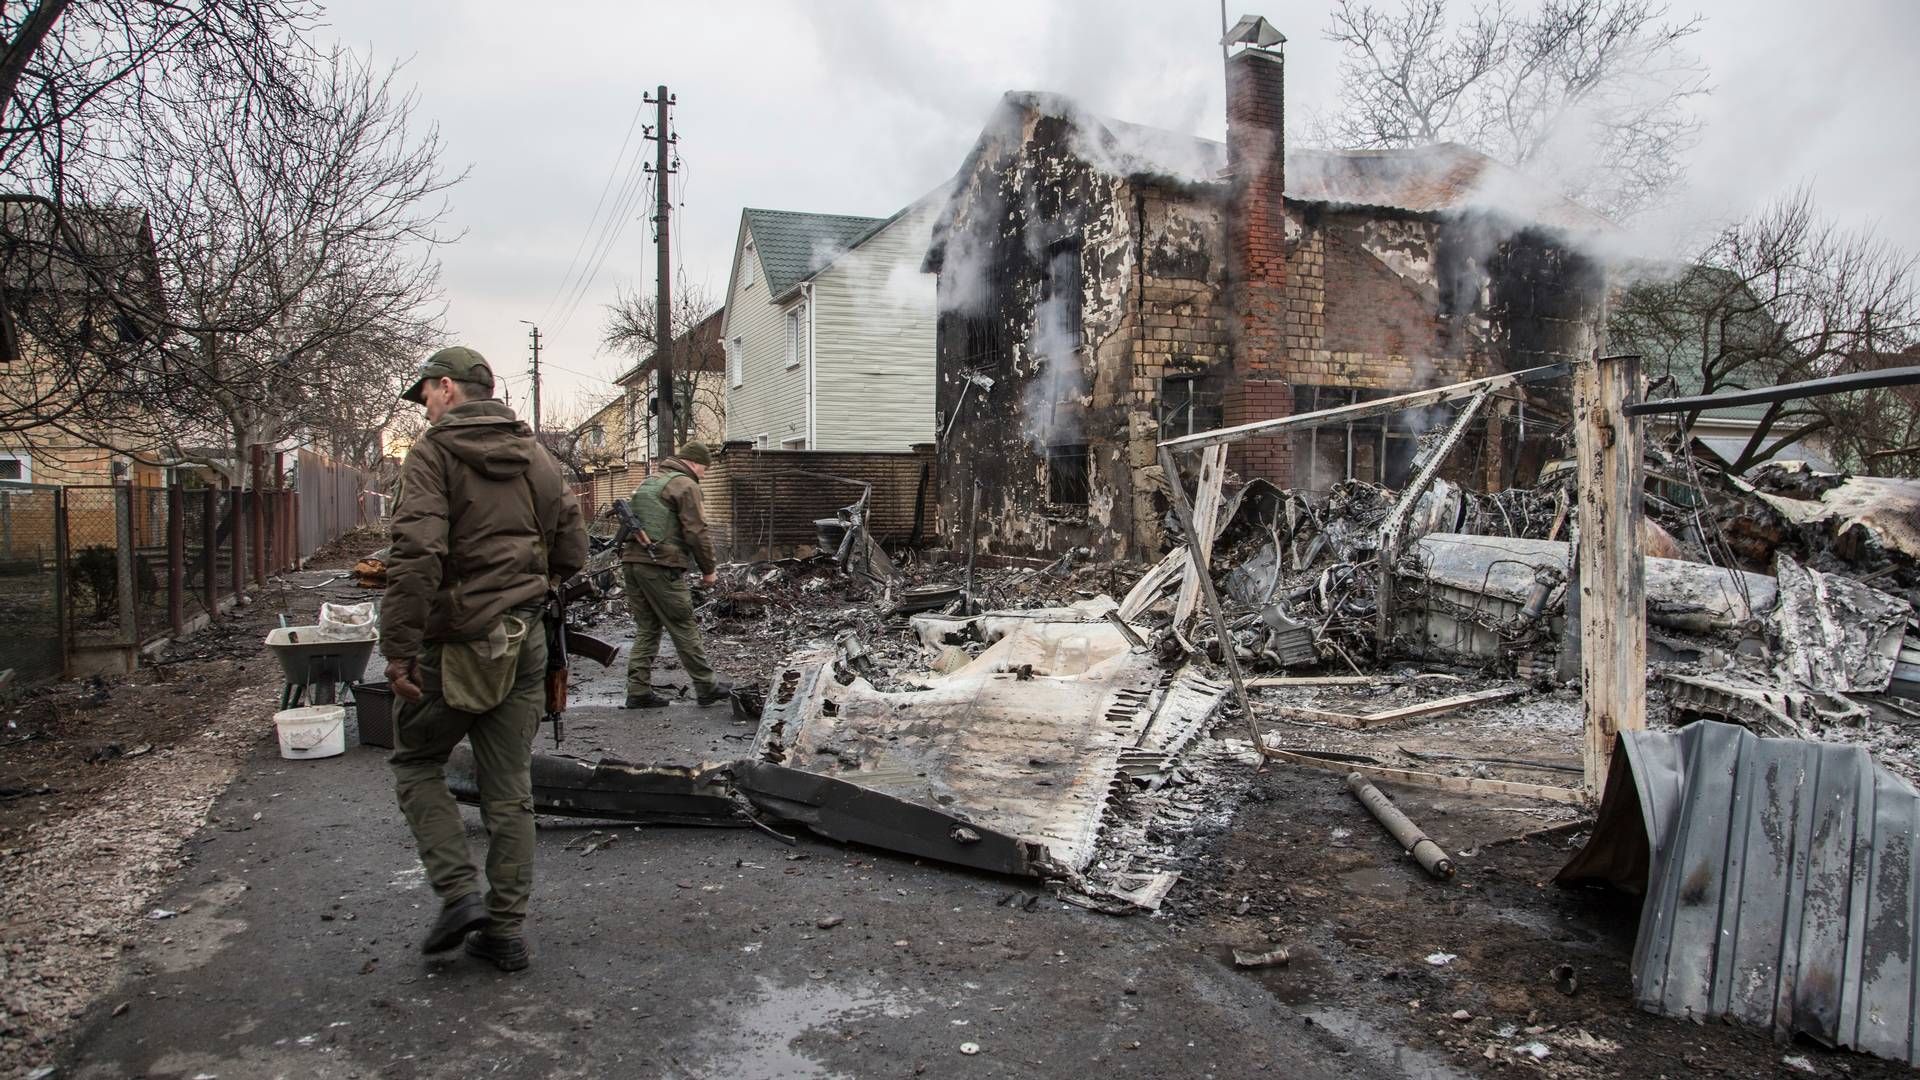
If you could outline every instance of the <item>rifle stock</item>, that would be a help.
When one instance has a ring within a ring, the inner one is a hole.
[[[619,650],[618,646],[584,633],[569,625],[566,631],[567,648],[570,654],[582,656],[595,661],[604,667],[612,664],[617,657]]]

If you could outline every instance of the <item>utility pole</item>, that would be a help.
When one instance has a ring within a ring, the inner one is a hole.
[[[531,351],[532,355],[531,372],[532,427],[537,434],[541,429],[541,406],[540,345],[541,333],[538,326],[527,320],[518,320],[531,327]]]
[[[674,404],[671,348],[673,333],[671,314],[670,229],[671,188],[669,177],[678,170],[678,159],[671,154],[678,137],[670,129],[669,107],[677,101],[662,83],[655,94],[643,99],[657,106],[656,124],[647,130],[646,137],[656,143],[656,162],[647,169],[654,176],[655,196],[655,240],[657,247],[657,290],[655,351],[657,458],[665,458],[674,452]]]

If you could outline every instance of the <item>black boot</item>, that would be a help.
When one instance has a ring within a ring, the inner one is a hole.
[[[696,703],[702,707],[710,706],[727,699],[735,688],[735,684],[729,680],[716,677],[714,684],[711,688],[696,693]]]
[[[670,704],[668,699],[652,691],[648,691],[641,694],[629,694],[626,698],[623,708],[630,709],[659,708]]]
[[[530,967],[529,953],[523,937],[500,937],[492,935],[483,930],[476,930],[466,935],[465,950],[468,954],[491,963],[504,972],[516,972]]]
[[[423,952],[429,954],[444,952],[457,946],[467,932],[486,925],[489,918],[484,900],[479,893],[468,893],[445,904],[421,947]]]

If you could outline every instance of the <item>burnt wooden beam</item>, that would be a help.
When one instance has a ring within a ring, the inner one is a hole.
[[[1291,429],[1304,429],[1371,418],[1407,409],[1427,407],[1513,386],[1538,383],[1566,376],[1573,370],[1570,364],[1553,364],[1355,404],[1261,421],[1161,441],[1160,447],[1177,451],[1193,450],[1219,444],[1232,443]]]
[[[1603,791],[1618,732],[1645,727],[1646,651],[1645,562],[1639,549],[1644,466],[1639,424],[1628,411],[1643,391],[1639,356],[1612,356],[1581,363],[1575,369],[1573,383],[1574,423],[1578,469],[1578,579],[1584,724],[1583,758],[1587,793],[1596,800]]]
[[[1210,572],[1208,546],[1197,543],[1193,510],[1170,449],[1163,443],[1159,450],[1159,458],[1171,492],[1173,507],[1183,532],[1189,539],[1189,550],[1203,598],[1220,644],[1223,657],[1229,672],[1239,705],[1246,719],[1253,745],[1260,748],[1263,742],[1248,696],[1229,624],[1225,616]]]

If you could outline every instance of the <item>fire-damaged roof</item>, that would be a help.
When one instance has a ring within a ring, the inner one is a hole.
[[[1290,149],[1286,156],[1286,196],[1297,201],[1383,207],[1421,213],[1495,209],[1537,223],[1576,229],[1605,229],[1611,225],[1604,217],[1563,197],[1484,153],[1454,142],[1414,148],[1367,150]]]
[[[1454,142],[1413,148],[1350,150],[1288,148],[1285,159],[1285,194],[1289,201],[1392,210],[1412,214],[1498,212],[1522,221],[1577,230],[1611,229],[1609,220],[1481,152]],[[1230,178],[1227,146],[1223,142],[1099,116],[1083,109],[1071,99],[1049,92],[1013,92],[1004,95],[996,118],[988,123],[959,174],[969,175],[994,132],[1008,130],[1002,117],[1032,114],[1056,117],[1071,123],[1073,152],[1099,169],[1124,176],[1223,186]],[[928,261],[937,267],[943,230],[936,227],[935,249]]]
[[[746,208],[745,213],[747,226],[760,259],[769,297],[778,297],[832,261],[842,252],[854,246],[891,219]]]

